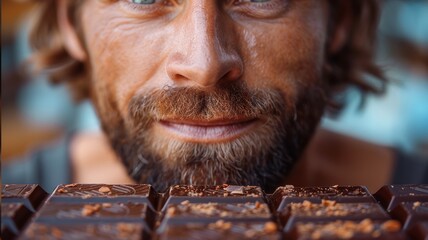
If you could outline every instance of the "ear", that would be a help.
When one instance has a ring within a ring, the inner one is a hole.
[[[84,49],[76,31],[75,27],[70,21],[69,10],[68,12],[69,6],[69,0],[57,0],[57,15],[59,31],[65,48],[72,57],[79,61],[84,61],[87,59],[87,55]],[[70,1],[76,1],[72,0]]]
[[[336,6],[330,8],[330,17],[331,25],[330,23],[331,28],[330,33],[331,34],[329,43],[328,47],[328,51],[333,54],[338,52],[344,47],[350,36],[350,29],[352,29],[353,21],[353,14],[351,1],[346,0],[344,1],[335,1]]]

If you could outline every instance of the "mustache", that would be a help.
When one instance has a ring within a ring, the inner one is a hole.
[[[266,118],[266,116],[273,115],[279,116],[285,112],[286,103],[279,90],[271,89],[251,89],[239,84],[235,84],[224,88],[218,87],[214,89],[204,90],[192,87],[166,87],[161,89],[157,89],[143,95],[138,95],[133,97],[130,102],[128,112],[132,120],[131,124],[141,129],[147,128],[151,122],[167,119],[182,120],[190,119],[195,120],[226,119],[231,119],[246,118],[250,119],[259,118]]]

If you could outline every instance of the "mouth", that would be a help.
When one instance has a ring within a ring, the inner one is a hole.
[[[214,143],[230,141],[240,137],[256,125],[260,121],[256,118],[250,119],[228,119],[204,120],[160,120],[157,125],[169,134],[174,135],[172,136],[184,141],[199,143]]]

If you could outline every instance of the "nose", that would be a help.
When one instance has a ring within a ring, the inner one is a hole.
[[[176,32],[176,36],[172,41],[173,48],[168,55],[166,62],[166,70],[169,78],[177,84],[186,86],[195,85],[199,87],[212,87],[222,82],[239,80],[243,72],[243,62],[238,53],[237,49],[232,46],[237,42],[233,40],[233,31],[231,31],[231,27],[221,15],[215,1],[189,1],[187,6],[183,10],[183,14],[172,23]]]

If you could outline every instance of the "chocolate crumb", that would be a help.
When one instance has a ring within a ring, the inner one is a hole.
[[[86,206],[85,204],[82,210],[82,215],[85,216],[90,216],[92,215],[101,209],[101,205],[99,204],[92,205],[88,204]]]
[[[230,222],[226,222],[222,225],[221,229],[223,230],[227,230],[231,229],[232,225],[232,223]]]
[[[134,225],[127,223],[119,223],[117,226],[118,232],[119,230],[118,237],[119,238],[123,239],[124,238],[128,238],[138,230]]]
[[[371,203],[336,203],[336,201],[324,200],[320,203],[312,203],[309,201],[305,200],[301,203],[290,203],[287,209],[293,214],[303,216],[318,216],[347,216],[364,213],[366,214],[371,213],[379,213],[380,210],[378,208],[374,208],[374,206],[378,206]]]
[[[363,233],[367,234],[373,231],[374,230],[374,226],[372,221],[369,219],[366,219],[362,220],[358,226],[358,228],[357,230]]]
[[[401,228],[401,223],[396,220],[388,220],[381,225],[381,229],[387,232],[396,232],[400,230]]]
[[[323,199],[321,203],[321,205],[326,207],[330,206],[334,206],[336,203],[336,201],[329,200],[325,200]]]
[[[102,193],[107,193],[111,192],[110,188],[106,186],[103,186],[99,188],[98,191]]]
[[[338,237],[342,239],[350,239],[352,238],[354,234],[352,230],[353,229],[340,228],[336,230],[338,231],[336,232]]]
[[[60,188],[56,191],[59,193],[66,193],[69,191],[63,188]]]
[[[63,234],[61,230],[57,228],[52,228],[51,233],[55,238],[60,239],[63,237]]]
[[[304,200],[301,205],[304,207],[306,207],[310,208],[312,204],[310,201],[306,200]]]
[[[176,208],[174,207],[170,207],[169,209],[168,207],[167,214],[170,216],[174,216],[176,212]]]
[[[413,205],[413,209],[415,209],[420,206],[421,206],[421,202],[417,201],[418,202],[414,202]]]
[[[112,204],[110,203],[102,203],[102,207],[107,208],[113,207],[112,206]]]
[[[77,186],[77,183],[71,183],[73,184],[69,184],[63,185],[66,187],[73,187]]]
[[[277,231],[277,225],[273,222],[267,222],[264,226],[264,232],[268,234],[273,233]]]
[[[231,229],[232,225],[232,223],[230,222],[226,222],[223,220],[219,220],[214,223],[215,224],[210,224],[209,227],[216,229],[227,231],[227,230]]]
[[[395,220],[389,220],[382,223],[374,222],[370,219],[367,218],[359,222],[357,221],[344,221],[338,220],[334,222],[315,224],[317,223],[307,223],[297,224],[297,228],[298,232],[302,235],[304,239],[308,238],[315,239],[331,239],[329,238],[351,239],[357,235],[363,234],[366,236],[370,236],[376,238],[380,236],[385,233],[391,232],[395,232],[400,231],[401,226],[399,222]]]

